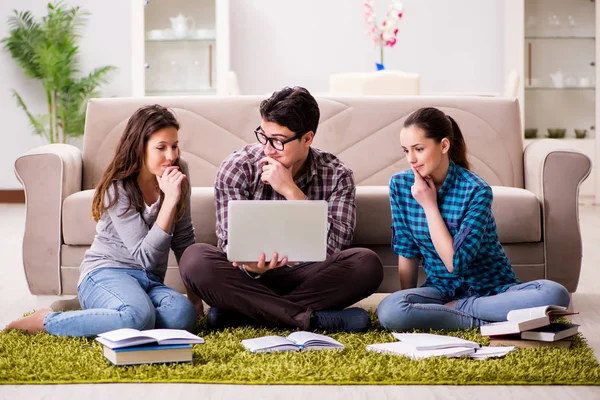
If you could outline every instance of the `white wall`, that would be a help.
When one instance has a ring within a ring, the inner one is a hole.
[[[91,13],[80,41],[80,70],[87,75],[93,68],[103,65],[114,65],[120,69],[113,75],[110,85],[104,85],[103,96],[130,96],[132,92],[131,66],[132,52],[130,28],[131,10],[133,2],[139,0],[105,0],[101,1],[89,0],[70,0],[69,5],[80,6]],[[0,50],[0,107],[3,124],[0,135],[0,190],[17,189],[23,188],[14,175],[13,166],[16,158],[31,148],[44,143],[41,138],[33,135],[24,112],[17,108],[16,103],[11,93],[11,89],[15,89],[21,95],[31,111],[35,113],[44,113],[46,109],[45,97],[41,84],[37,81],[26,79],[21,70],[2,46]],[[0,0],[0,38],[6,37],[9,31],[7,20],[13,9],[23,11],[28,10],[38,17],[46,15],[46,6],[50,0]]]
[[[366,33],[363,10],[363,0],[305,0],[301,1],[281,0],[230,0],[231,29],[231,69],[237,72],[242,94],[263,94],[279,89],[284,86],[301,85],[314,92],[327,92],[329,73],[376,70],[374,64],[379,58],[378,49],[374,48]],[[405,16],[401,19],[396,47],[385,49],[385,63],[388,68],[421,73],[421,92],[502,92],[505,74],[503,55],[504,15],[503,0],[403,0]],[[391,0],[375,0],[375,11],[380,22]]]
[[[237,72],[242,94],[265,94],[286,86],[302,85],[317,94],[328,90],[328,76],[332,73],[350,71],[372,71],[378,58],[378,49],[374,48],[365,32],[363,0],[230,0],[231,69]],[[444,92],[502,92],[506,73],[504,55],[504,6],[502,0],[403,0],[405,12],[400,24],[399,41],[395,47],[385,49],[386,68],[421,73],[421,93]],[[79,5],[92,13],[81,42],[81,70],[86,72],[96,66],[110,64],[120,68],[103,92],[103,96],[123,96],[140,95],[139,81],[143,76],[143,49],[133,48],[132,42],[143,43],[140,14],[142,0],[70,0],[70,4]],[[33,135],[24,113],[17,108],[10,92],[11,87],[20,92],[31,109],[41,114],[45,107],[41,84],[27,80],[6,51],[0,49],[0,111],[4,121],[0,137],[0,190],[22,188],[13,173],[14,159],[43,141]],[[0,0],[0,37],[6,37],[8,30],[6,20],[13,9],[29,9],[38,16],[45,15],[45,7],[49,0]],[[379,21],[384,15],[390,0],[374,0]]]

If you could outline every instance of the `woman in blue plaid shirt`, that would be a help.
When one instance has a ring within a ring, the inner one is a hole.
[[[416,329],[458,329],[474,327],[495,321],[505,321],[509,310],[553,304],[567,307],[570,299],[568,291],[560,284],[545,279],[520,284],[500,243],[491,206],[493,197],[491,188],[482,178],[469,170],[464,139],[458,126],[452,118],[436,108],[421,108],[408,117],[400,134],[400,141],[412,169],[394,175],[390,182],[390,195],[392,214],[392,246],[398,257],[401,290],[385,298],[378,307],[378,314],[381,324],[388,329],[402,331]],[[421,257],[427,278],[423,285],[416,289],[419,261]]]

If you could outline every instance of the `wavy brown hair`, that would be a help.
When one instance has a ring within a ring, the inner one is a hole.
[[[450,142],[449,157],[453,161],[458,165],[466,169],[470,169],[470,164],[467,159],[467,147],[462,133],[456,122],[453,118],[436,108],[432,107],[426,107],[417,110],[413,113],[405,120],[404,127],[407,128],[413,125],[423,130],[426,137],[434,140],[439,144],[443,138],[448,138]]]
[[[263,120],[276,123],[281,126],[286,127],[291,131],[299,135],[303,135],[311,131],[316,135],[320,114],[319,106],[315,98],[310,94],[308,90],[302,87],[297,86],[292,88],[286,87],[279,91],[273,93],[271,97],[265,100],[260,103],[260,114]]]
[[[96,222],[99,221],[103,212],[114,205],[119,199],[119,193],[116,186],[119,181],[121,181],[129,200],[129,205],[127,211],[132,207],[141,213],[144,208],[143,194],[137,183],[137,179],[140,171],[144,165],[145,150],[148,141],[153,134],[162,129],[172,127],[179,130],[179,124],[172,112],[160,105],[148,105],[140,108],[131,116],[116,148],[114,157],[106,169],[101,180],[96,187],[92,207],[92,216]],[[176,222],[184,215],[186,200],[191,188],[187,179],[182,182],[181,194],[176,211]],[[103,203],[108,190],[112,185],[114,197],[110,198],[108,204]],[[172,164],[180,167],[180,155]],[[160,191],[161,205],[164,198],[164,193]]]

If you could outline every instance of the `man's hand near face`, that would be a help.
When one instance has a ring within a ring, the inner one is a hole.
[[[283,196],[288,200],[304,200],[305,196],[295,183],[292,174],[292,167],[287,167],[278,161],[270,157],[264,157],[259,161],[259,165],[262,169],[261,179],[263,183],[268,184],[277,192]]]

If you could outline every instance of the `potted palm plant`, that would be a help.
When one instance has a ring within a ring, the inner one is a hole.
[[[30,11],[15,11],[8,19],[9,35],[1,41],[5,48],[23,70],[26,77],[41,80],[47,102],[47,113],[33,115],[18,92],[11,90],[19,107],[25,111],[35,134],[42,136],[50,143],[66,143],[68,138],[82,135],[84,130],[85,114],[88,99],[98,96],[98,90],[101,85],[107,83],[111,72],[117,68],[113,66],[101,66],[86,75],[81,75],[77,65],[79,49],[77,42],[80,37],[80,30],[85,24],[88,13],[77,7],[69,7],[61,0],[47,5],[48,14],[37,21]]]

